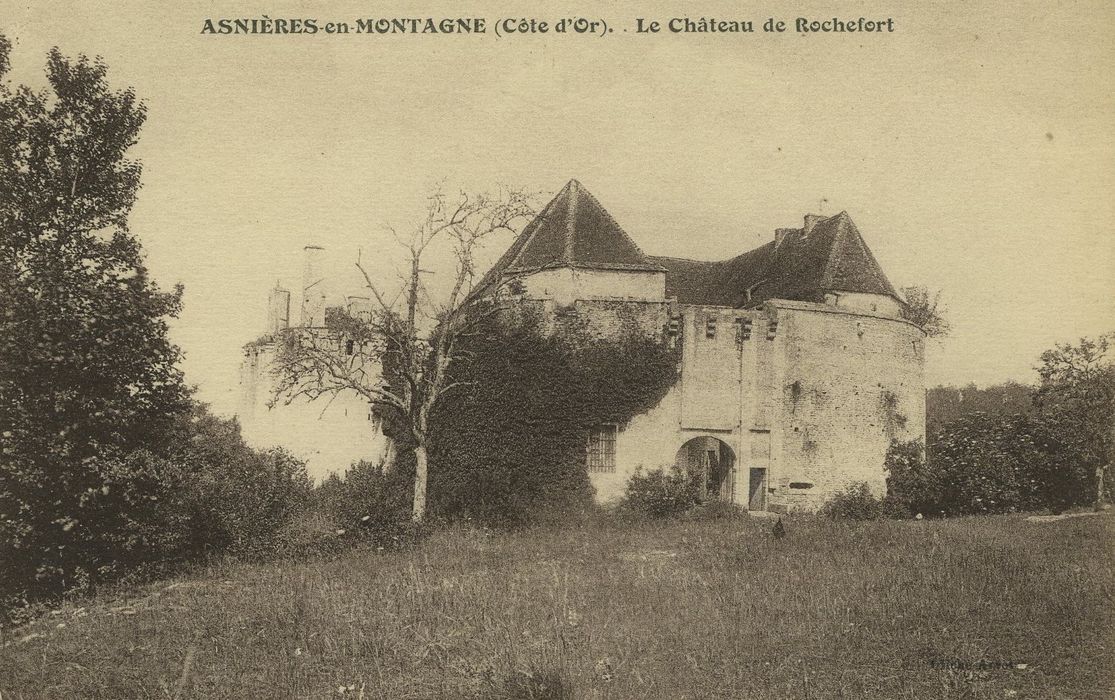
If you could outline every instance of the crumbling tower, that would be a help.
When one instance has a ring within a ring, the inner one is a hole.
[[[274,334],[288,328],[290,324],[290,292],[277,284],[275,288],[270,292],[268,304],[268,319],[267,334]]]
[[[301,315],[301,327],[321,327],[325,325],[326,292],[323,266],[325,249],[319,246],[309,245],[304,247],[303,285]]]

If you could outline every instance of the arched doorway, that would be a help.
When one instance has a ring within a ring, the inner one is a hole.
[[[686,470],[691,474],[700,475],[701,492],[703,502],[718,500],[725,502],[733,502],[735,471],[735,454],[728,445],[717,438],[705,436],[693,438],[684,443],[677,453],[674,463],[680,468]]]

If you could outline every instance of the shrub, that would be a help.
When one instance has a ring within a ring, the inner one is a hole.
[[[319,507],[331,518],[339,533],[349,538],[367,540],[379,546],[396,548],[409,542],[417,535],[411,522],[411,499],[413,484],[413,474],[397,468],[385,472],[382,463],[361,461],[356,463],[343,475],[332,475],[314,490],[314,497]]]
[[[267,556],[282,547],[284,528],[307,504],[312,486],[303,463],[281,450],[258,452],[245,446],[235,422],[219,419],[197,406],[191,414],[179,417],[161,454],[142,448],[117,457],[112,452],[83,460],[78,490],[65,475],[42,487],[56,490],[56,508],[43,511],[4,511],[0,516],[0,530],[7,536],[0,540],[0,561],[4,561],[4,575],[0,580],[0,612],[24,601],[48,598],[66,591],[81,591],[119,578],[143,579],[166,572],[213,553],[225,552],[254,557]],[[0,479],[0,487],[12,482]]]
[[[181,467],[141,449],[122,457],[89,458],[83,461],[85,487],[71,499],[61,498],[66,486],[61,486],[54,510],[6,514],[4,524],[8,535],[0,552],[6,571],[0,583],[0,599],[56,594],[68,590],[85,590],[99,581],[114,578],[130,570],[159,568],[190,546],[185,524],[188,518],[183,502],[173,497],[181,493],[185,475]]]
[[[850,484],[830,498],[820,509],[820,514],[833,519],[844,520],[874,520],[893,517],[898,517],[904,514],[904,510],[888,499],[876,497],[871,491],[869,485],[861,481]]]
[[[284,527],[308,506],[312,487],[303,462],[281,449],[273,449],[261,452],[249,452],[232,461],[206,464],[190,485],[189,495],[194,516],[194,525],[202,528],[196,541],[209,551],[222,551],[257,559],[269,557],[285,546]]]
[[[889,498],[911,512],[938,515],[990,514],[1049,508],[1059,510],[1074,505],[1089,503],[1094,495],[1094,485],[1076,450],[1059,439],[1058,435],[1036,415],[997,416],[973,412],[930,433],[924,456],[920,442],[892,443],[885,462]]]
[[[885,458],[884,467],[886,474],[887,498],[912,513],[939,514],[937,506],[942,500],[942,480],[939,473],[931,470],[925,458],[925,449],[921,440],[901,441],[896,440],[891,443]]]
[[[689,511],[700,503],[700,477],[675,465],[668,469],[658,468],[644,473],[641,467],[628,480],[623,504],[625,508],[653,518],[664,518],[677,516]]]
[[[747,512],[737,504],[719,500],[708,500],[695,506],[683,513],[683,518],[699,521],[718,521],[739,519],[747,517]]]

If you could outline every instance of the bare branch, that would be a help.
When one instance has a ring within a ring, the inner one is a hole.
[[[327,313],[325,330],[294,330],[278,338],[278,350],[273,369],[276,380],[275,400],[293,401],[352,393],[362,397],[375,408],[394,412],[411,436],[416,457],[415,519],[424,512],[425,456],[430,417],[438,399],[451,390],[464,389],[472,383],[448,379],[451,363],[468,355],[458,349],[460,338],[474,332],[478,324],[508,307],[499,288],[480,304],[470,298],[477,274],[474,256],[487,237],[501,231],[515,232],[534,215],[533,195],[503,187],[496,196],[459,192],[453,199],[446,196],[443,185],[430,194],[425,214],[406,241],[393,227],[386,228],[406,252],[400,292],[390,302],[358,256],[355,265],[379,308],[371,319],[356,319],[344,312]],[[451,287],[439,304],[423,279],[423,257],[433,244],[444,239],[450,244],[455,262]],[[428,332],[420,332],[419,324],[433,326]]]

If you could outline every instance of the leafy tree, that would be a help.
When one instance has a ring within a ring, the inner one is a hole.
[[[1109,357],[1112,335],[1083,339],[1077,344],[1060,344],[1042,354],[1038,371],[1041,381],[1037,388],[1010,383],[978,390],[974,386],[963,389],[939,388],[930,392],[928,406],[931,422],[924,456],[919,445],[894,443],[887,457],[888,495],[914,512],[954,514],[1000,512],[1049,508],[1056,510],[1105,498],[1103,468],[1111,462],[1115,424],[1115,367]],[[1028,406],[1019,402],[1024,389],[1031,395]]]
[[[1101,464],[1112,460],[1112,434],[1115,429],[1115,364],[1108,355],[1115,334],[1108,334],[1094,339],[1082,338],[1077,345],[1059,344],[1041,355],[1041,364],[1037,369],[1041,381],[1034,397],[1035,403],[1045,418],[1054,425],[1064,438],[1077,447],[1083,459],[1090,465]]]
[[[180,351],[167,340],[167,320],[179,311],[181,288],[165,293],[152,282],[144,265],[140,246],[126,223],[140,186],[141,165],[128,156],[145,120],[145,109],[130,89],[111,90],[102,60],[66,59],[56,48],[49,53],[46,69],[49,88],[36,90],[4,81],[11,44],[4,39],[0,43],[0,485],[0,545],[8,549],[0,554],[30,566],[42,585],[59,587],[78,570],[93,566],[103,541],[98,499],[114,498],[113,486],[127,470],[128,455],[138,449],[162,450],[175,418],[188,408],[189,394],[176,364]]]
[[[918,326],[931,338],[946,336],[950,329],[950,325],[945,316],[945,309],[940,303],[941,292],[931,293],[924,285],[914,285],[901,288],[906,301],[902,309],[902,317]]]

